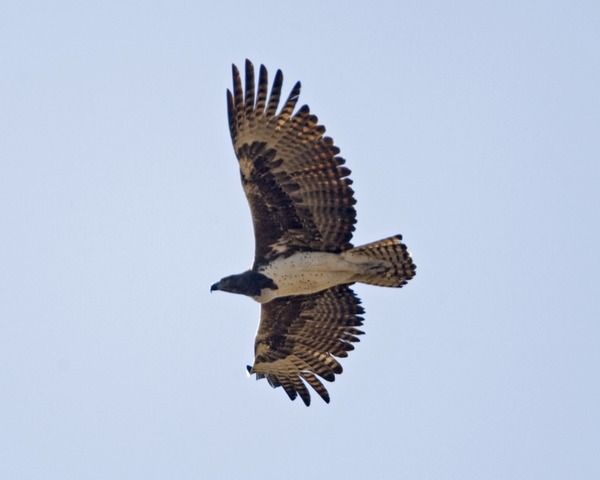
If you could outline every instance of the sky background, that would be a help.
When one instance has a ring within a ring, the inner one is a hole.
[[[7,479],[357,479],[600,479],[600,253],[600,5],[597,1],[225,2],[171,1],[40,2],[3,0],[0,11],[0,478]],[[246,58],[284,72],[286,94],[297,79],[303,82],[300,104],[307,103],[335,140],[353,173],[358,215],[356,245],[401,232],[418,266],[417,276],[403,290],[356,286],[365,308],[365,334],[330,390],[332,401],[328,406],[314,394],[311,408],[245,376],[245,365],[251,363],[259,306],[247,298],[208,291],[213,281],[249,267],[254,251],[252,226],[227,128],[225,90],[231,86],[231,62],[241,65]]]

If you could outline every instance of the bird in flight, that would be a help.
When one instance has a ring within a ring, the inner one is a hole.
[[[225,277],[211,286],[211,292],[219,290],[248,296],[261,304],[260,321],[255,340],[255,363],[247,368],[249,374],[255,374],[257,379],[266,379],[272,387],[282,387],[292,401],[299,396],[308,407],[311,400],[308,385],[328,404],[331,397],[320,379],[332,382],[343,369],[337,358],[346,357],[360,339],[364,311],[350,285],[357,282],[388,287],[401,287],[416,274],[416,267],[400,235],[356,247],[350,243],[356,221],[355,200],[348,169],[332,139],[324,135],[325,129],[305,104],[295,111],[301,86],[298,81],[280,110],[279,106],[284,74],[278,69],[269,93],[267,69],[261,65],[256,86],[253,63],[246,59],[244,87],[238,68],[233,64],[233,92],[227,91],[228,120],[233,146],[239,162],[242,185],[250,207],[255,237],[255,254],[252,268],[242,273]]]

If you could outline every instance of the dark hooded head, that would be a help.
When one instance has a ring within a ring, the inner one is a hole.
[[[232,293],[241,294],[252,297],[260,296],[263,289],[268,288],[275,290],[277,287],[273,280],[262,274],[249,270],[244,273],[225,277],[211,286],[211,292],[218,290]]]

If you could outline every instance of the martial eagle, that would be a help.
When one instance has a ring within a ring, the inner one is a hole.
[[[310,401],[309,384],[327,404],[331,398],[319,378],[332,382],[343,368],[335,357],[346,357],[363,332],[359,328],[363,323],[361,302],[349,286],[356,282],[391,287],[403,287],[415,274],[416,267],[400,235],[353,248],[351,240],[356,220],[355,201],[348,169],[332,139],[324,135],[325,129],[305,104],[294,113],[301,86],[296,83],[282,108],[278,111],[283,79],[282,71],[277,71],[269,95],[267,69],[261,65],[256,90],[253,64],[246,59],[244,89],[238,68],[233,64],[233,92],[227,91],[228,119],[234,149],[239,162],[242,185],[250,207],[255,235],[255,256],[252,268],[240,274],[228,276],[211,286],[211,291],[220,290],[249,296],[261,304],[260,322],[255,340],[255,361],[247,370],[259,379],[266,378],[272,387],[282,387],[292,401],[299,395],[308,407]]]

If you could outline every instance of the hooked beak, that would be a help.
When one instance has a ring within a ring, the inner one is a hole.
[[[210,289],[211,294],[214,290],[215,291],[219,290],[219,282],[218,282],[214,284],[213,284]]]

